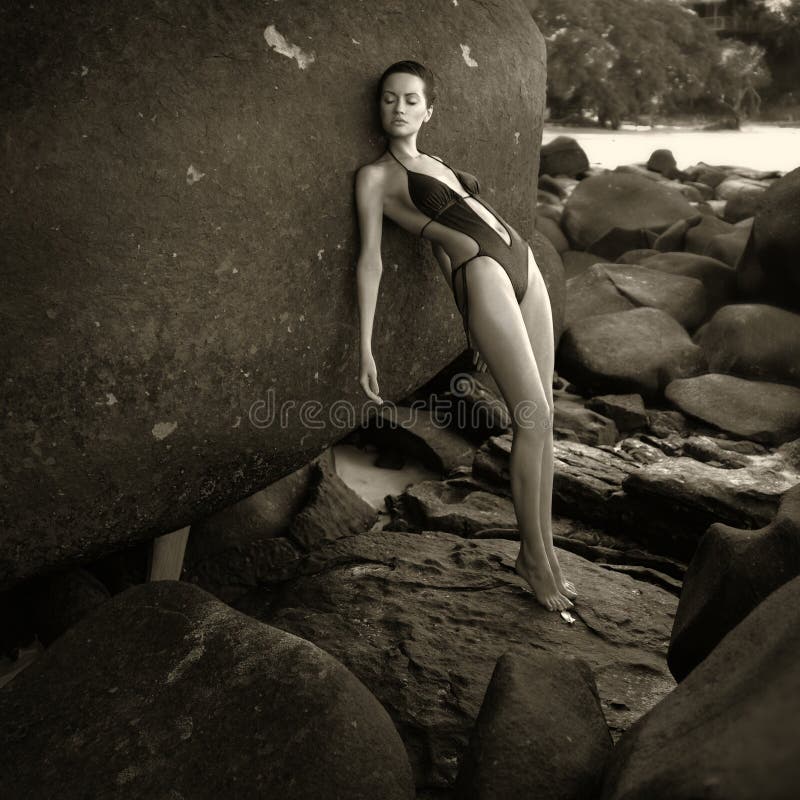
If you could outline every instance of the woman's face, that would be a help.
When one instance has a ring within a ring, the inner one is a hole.
[[[422,124],[430,118],[432,108],[426,108],[425,87],[424,81],[420,77],[407,73],[392,73],[384,81],[380,104],[381,121],[384,131],[391,137],[406,137],[418,132]]]

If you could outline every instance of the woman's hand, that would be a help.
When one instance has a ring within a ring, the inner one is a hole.
[[[362,356],[361,363],[361,371],[359,381],[362,388],[366,395],[371,399],[380,404],[384,403],[379,395],[376,365],[372,354]]]

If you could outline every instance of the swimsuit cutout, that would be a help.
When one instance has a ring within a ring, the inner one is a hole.
[[[468,325],[468,308],[466,264],[482,256],[490,257],[500,264],[508,275],[514,289],[517,301],[521,302],[527,290],[528,278],[528,246],[526,241],[485,202],[476,196],[479,190],[478,180],[473,176],[453,169],[439,159],[456,177],[462,187],[469,193],[465,196],[459,194],[448,185],[431,175],[409,170],[391,150],[386,149],[406,171],[409,196],[417,210],[429,218],[419,233],[421,238],[429,224],[434,221],[468,236],[474,241],[478,249],[476,254],[466,259],[451,269],[451,287],[457,307],[462,315],[468,347],[472,348]],[[507,231],[510,244],[475,211],[465,199],[470,196],[485,207]],[[455,289],[455,275],[460,269],[462,277],[463,310],[459,304]]]

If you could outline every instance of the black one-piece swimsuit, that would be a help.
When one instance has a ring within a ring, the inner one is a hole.
[[[476,196],[479,190],[478,180],[470,174],[454,170],[442,161],[451,171],[468,194],[460,195],[449,186],[431,175],[409,170],[389,148],[390,153],[406,171],[409,196],[417,209],[429,218],[420,231],[421,237],[430,223],[434,221],[466,235],[474,241],[478,248],[477,253],[452,268],[451,275],[451,286],[456,304],[462,316],[468,347],[472,347],[468,325],[468,302],[466,272],[465,266],[475,259],[484,256],[491,257],[501,265],[508,275],[514,290],[517,301],[521,302],[526,293],[528,281],[528,244],[489,204]],[[483,205],[502,225],[508,233],[510,245],[465,201],[470,196]],[[462,287],[463,305],[459,305],[458,297],[455,290],[455,276],[460,269],[462,277]]]

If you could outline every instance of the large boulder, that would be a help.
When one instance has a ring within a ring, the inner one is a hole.
[[[158,581],[133,587],[110,600],[58,639],[41,657],[0,690],[0,716],[3,720],[0,759],[4,799],[114,797],[121,800],[151,797],[219,798],[224,797],[334,797],[350,800],[409,800],[415,796],[407,754],[388,713],[362,683],[330,654],[311,643],[239,613],[197,587],[178,581]]]
[[[673,453],[669,440],[679,439],[683,446],[670,456],[638,437],[623,438],[610,447],[563,439],[554,440],[553,511],[590,524],[649,551],[688,562],[701,538],[714,521],[751,529],[767,525],[777,514],[782,496],[800,481],[800,439],[783,444],[772,453],[754,442],[739,442],[703,435],[692,435],[683,427],[684,417],[678,412],[648,409],[648,433],[669,438],[664,444]],[[402,530],[436,527],[468,535],[480,535],[480,527],[513,525],[510,480],[511,432],[488,439],[476,453],[472,474],[480,487],[453,480],[439,486],[427,481],[425,493],[413,486],[399,498],[398,509],[407,525]],[[502,505],[484,489],[509,497],[509,503]]]
[[[667,591],[559,549],[558,556],[565,572],[579,588],[580,598],[571,612],[574,623],[540,607],[513,566],[520,544],[498,538],[471,540],[436,531],[409,533],[387,531],[340,539],[311,554],[294,579],[279,585],[270,597],[262,590],[236,604],[244,612],[315,643],[342,661],[380,700],[392,716],[409,752],[418,788],[443,789],[452,784],[498,658],[510,649],[527,651],[532,646],[555,656],[583,658],[595,675],[601,706],[613,735],[618,735],[676,685],[665,665],[666,646],[677,599]]]
[[[590,167],[587,155],[574,138],[560,135],[541,147],[541,157],[539,167],[539,175],[546,174],[552,176],[563,175],[574,178],[583,173]]]
[[[782,304],[789,308],[800,310],[800,166],[773,184],[764,195],[752,229],[757,257],[769,281],[783,292]]]
[[[790,384],[800,387],[800,314],[764,304],[738,303],[721,307],[711,319],[695,332],[693,340],[703,349],[710,372],[733,374],[741,377]]]
[[[469,747],[461,761],[454,789],[461,800],[515,800],[526,797],[548,800],[572,800],[597,797],[605,764],[612,750],[612,741],[600,705],[594,678],[587,664],[579,659],[568,659],[529,648],[528,652],[506,652],[498,659],[470,737]]]
[[[755,530],[743,530],[721,524],[712,525],[701,540],[686,573],[677,613],[672,631],[668,659],[670,670],[677,680],[682,680],[710,653],[723,637],[778,587],[800,575],[800,483],[784,496],[776,517],[765,527]]]
[[[711,314],[722,305],[733,300],[736,290],[736,272],[727,264],[711,257],[685,252],[666,252],[648,256],[638,261],[642,266],[671,274],[695,278],[701,281],[706,288],[707,313]]]
[[[724,798],[728,800],[788,800],[797,796],[800,774],[797,745],[800,733],[800,577],[772,593],[716,646],[710,655],[682,683],[626,733],[617,744],[604,779],[602,800],[694,800],[698,798]]]
[[[694,277],[653,270],[645,266],[629,265],[596,264],[581,274],[569,280],[565,323],[568,327],[578,320],[594,315],[642,307],[658,308],[668,313],[688,330],[694,330],[706,317],[706,291],[703,283]]]
[[[621,483],[622,492],[611,498],[623,507],[623,520],[630,519],[636,524],[628,529],[643,539],[651,552],[663,552],[689,561],[695,553],[698,543],[712,524],[721,522],[741,528],[758,528],[766,525],[776,516],[783,494],[800,481],[800,439],[785,443],[773,452],[759,453],[736,452],[737,442],[705,436],[684,437],[683,454],[646,463],[626,476]],[[610,517],[615,505],[609,501],[606,505]]]
[[[707,250],[712,247],[712,242],[719,236],[735,232],[735,225],[724,221],[712,215],[703,215],[698,224],[692,226],[686,231],[683,250],[705,256]]]
[[[800,388],[784,384],[765,381],[755,381],[719,373],[709,373],[692,377],[678,378],[670,382],[664,390],[665,397],[683,412],[736,436],[771,445],[780,444],[800,436]]]
[[[577,186],[566,202],[562,222],[562,226],[573,247],[580,250],[590,250],[611,259],[616,258],[627,250],[650,246],[650,241],[644,231],[660,233],[677,221],[695,216],[697,211],[679,192],[637,175],[613,172],[587,178]]]
[[[564,333],[557,352],[557,366],[560,374],[590,393],[637,393],[648,399],[658,398],[663,388],[675,378],[697,375],[705,370],[702,352],[691,340],[685,329],[671,316],[661,309],[642,307],[629,310],[595,315],[576,321]]]
[[[565,268],[560,255],[548,238],[539,231],[531,227],[530,244],[535,260],[547,287],[551,308],[554,331],[554,341],[557,346],[565,326],[566,285],[565,274]]]
[[[3,5],[0,59],[4,98],[0,119],[4,137],[0,210],[3,226],[0,355],[3,415],[0,469],[0,587],[177,529],[230,505],[300,467],[345,433],[367,400],[358,384],[358,317],[353,271],[359,249],[352,180],[357,166],[376,158],[386,146],[376,120],[375,81],[389,63],[409,56],[409,40],[397,34],[397,19],[357,0],[257,4],[236,0],[221,5],[143,0],[134,7],[118,0],[97,0],[47,7],[11,0]],[[483,5],[411,0],[403,5],[403,26],[414,33],[414,58],[433,64],[445,92],[420,146],[478,174],[485,193],[520,233],[532,230],[545,89],[545,44],[524,4],[513,0],[492,10],[490,25]],[[373,340],[384,398],[401,398],[443,367],[464,348],[463,329],[449,288],[426,244],[389,224],[383,240],[384,273]]]
[[[666,177],[671,179],[679,175],[680,172],[677,167],[677,163],[673,153],[668,149],[657,149],[652,152],[647,162],[646,167],[648,169],[662,174]]]
[[[592,253],[578,250],[568,250],[560,254],[564,267],[564,275],[567,280],[582,273],[591,266],[597,263],[608,263],[607,261]]]
[[[727,221],[734,223],[749,217],[754,217],[760,208],[770,183],[769,181],[759,181],[732,174],[716,187],[716,198],[726,200],[725,217]]]

